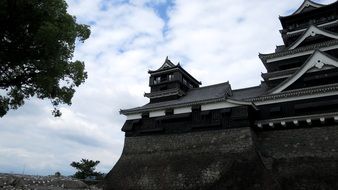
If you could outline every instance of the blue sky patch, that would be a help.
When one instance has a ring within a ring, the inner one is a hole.
[[[170,18],[169,17],[168,13],[170,9],[174,6],[174,1],[170,0],[166,0],[166,1],[155,3],[151,2],[146,4],[146,6],[152,8],[159,17],[164,21],[165,25],[163,28],[162,32],[165,36],[165,34],[168,30],[168,23]]]
[[[174,5],[174,2],[170,0],[167,0],[167,1],[156,3],[151,2],[146,4],[146,6],[153,8],[158,16],[162,18],[165,22],[168,22],[169,18],[168,14],[168,10]]]

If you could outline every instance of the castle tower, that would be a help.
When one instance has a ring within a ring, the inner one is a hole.
[[[180,66],[180,64],[174,65],[167,57],[165,61],[162,66],[158,69],[154,71],[147,71],[150,75],[149,85],[151,89],[151,93],[146,93],[145,96],[149,98],[151,103],[172,100],[177,99],[185,95],[188,90],[194,88],[198,88],[202,83],[198,81]]]
[[[337,2],[331,4],[326,6],[307,0],[290,16],[280,17],[280,19],[283,29],[280,31],[285,45],[277,46],[275,53],[265,54],[260,54],[260,57],[268,72],[261,75],[272,93],[276,93],[293,89],[318,86],[337,83],[338,81],[336,66],[337,64],[336,58],[338,57],[338,29]],[[326,72],[329,68],[330,72]]]
[[[267,110],[265,110],[265,114],[260,114],[262,120],[278,118],[282,122],[283,126],[289,126],[300,125],[307,126],[313,122],[320,124],[329,123],[331,124],[335,118],[331,117],[326,118],[322,116],[321,120],[327,121],[319,123],[318,113],[322,115],[326,113],[335,111],[334,107],[338,107],[337,100],[335,96],[338,82],[338,1],[328,5],[322,5],[309,0],[305,0],[301,6],[292,14],[288,16],[280,17],[280,21],[283,28],[280,31],[285,45],[277,46],[275,53],[263,54],[258,55],[266,68],[267,72],[262,74],[264,81],[262,85],[266,87],[265,98],[270,98],[272,102],[281,102]],[[291,117],[297,115],[307,117],[307,122],[295,120],[293,121],[280,119],[283,117]],[[269,124],[266,121],[262,123],[255,121],[260,126]],[[268,122],[274,126],[280,126],[280,124]],[[284,101],[277,99],[288,99],[290,100]],[[293,100],[302,100],[297,102]]]

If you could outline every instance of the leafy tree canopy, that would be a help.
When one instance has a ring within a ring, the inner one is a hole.
[[[61,114],[58,108],[58,104],[66,104],[71,105],[71,100],[75,92],[75,88],[84,82],[87,77],[84,67],[84,63],[78,60],[74,61],[72,59],[76,41],[77,39],[82,42],[88,38],[90,34],[89,26],[76,23],[76,18],[67,13],[67,3],[63,0],[0,0],[0,117],[4,116],[9,109],[16,109],[24,104],[24,100],[29,98],[35,96],[41,99],[49,99],[54,107],[53,114],[58,117]]]
[[[82,179],[86,179],[87,177],[92,176],[101,177],[102,175],[103,174],[95,171],[95,167],[100,163],[100,161],[96,161],[85,159],[83,159],[79,162],[72,162],[70,165],[78,170],[74,175],[75,178]]]

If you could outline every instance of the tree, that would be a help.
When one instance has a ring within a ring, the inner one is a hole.
[[[90,176],[102,177],[102,173],[98,172],[95,171],[95,167],[100,163],[100,161],[96,161],[85,159],[83,159],[79,162],[72,162],[70,165],[78,170],[74,175],[74,177],[80,179],[84,179]]]
[[[54,176],[57,177],[61,177],[61,173],[58,171],[56,172],[55,172]]]
[[[0,117],[4,116],[9,109],[16,109],[24,104],[24,101],[29,98],[35,96],[40,99],[49,99],[54,107],[53,113],[55,117],[62,115],[57,107],[61,104],[71,105],[71,100],[75,92],[75,88],[84,82],[87,77],[84,67],[84,62],[76,60],[72,60],[76,41],[84,42],[89,37],[90,33],[89,26],[76,23],[76,18],[67,13],[67,3],[63,0],[0,0]]]

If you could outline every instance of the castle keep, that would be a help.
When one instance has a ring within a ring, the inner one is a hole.
[[[201,83],[178,64],[174,64],[167,58],[160,68],[149,72],[150,76],[149,82],[150,92],[144,95],[151,100],[147,105],[120,111],[128,117],[122,128],[125,133],[124,149],[120,159],[106,177],[105,184],[107,190],[142,189],[203,189],[217,190],[241,189],[269,190],[273,189],[298,190],[338,190],[338,1],[328,5],[324,5],[306,0],[292,15],[279,18],[283,28],[280,32],[285,45],[278,46],[273,53],[258,55],[268,72],[262,74],[263,82],[258,86],[243,89],[233,90],[228,82],[209,86],[200,87]]]

